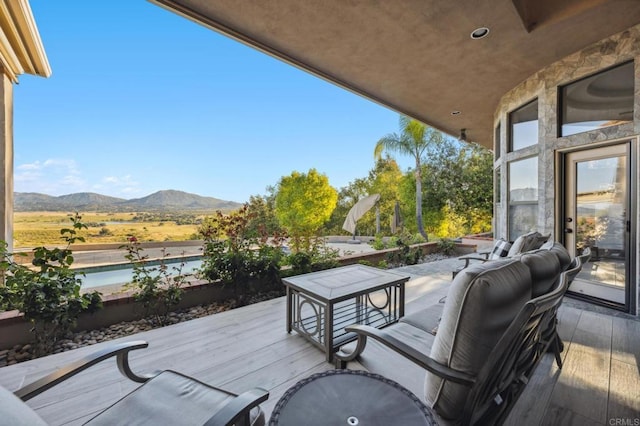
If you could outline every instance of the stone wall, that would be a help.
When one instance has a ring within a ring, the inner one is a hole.
[[[556,221],[562,206],[559,206],[561,177],[556,165],[558,161],[557,153],[563,150],[579,148],[600,143],[631,139],[634,152],[637,156],[638,148],[637,136],[640,132],[640,24],[612,36],[567,57],[536,73],[503,96],[494,114],[494,129],[500,124],[500,157],[494,164],[494,169],[500,168],[500,194],[501,204],[496,204],[495,219],[496,238],[507,237],[508,223],[508,162],[538,156],[538,180],[539,194],[538,217],[538,231],[551,234],[553,239],[562,240],[562,236],[558,234],[562,224]],[[635,60],[635,94],[633,123],[628,123],[564,137],[559,137],[558,124],[558,91],[561,86],[630,60]],[[508,153],[508,138],[509,132],[508,113],[537,98],[539,110],[538,122],[539,144]],[[637,197],[633,202],[636,223],[638,223],[638,202]],[[638,283],[639,277],[636,271],[634,282]],[[639,267],[636,258],[635,271]],[[636,235],[634,241],[640,241]]]

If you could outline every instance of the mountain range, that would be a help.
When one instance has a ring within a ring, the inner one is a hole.
[[[84,192],[58,196],[54,196],[38,193],[28,193],[14,192],[14,211],[22,212],[29,211],[157,211],[183,211],[187,210],[212,211],[216,210],[227,211],[239,208],[242,204],[236,202],[218,199],[213,197],[207,197],[176,190],[162,190],[141,198],[127,199],[108,196],[95,193]]]

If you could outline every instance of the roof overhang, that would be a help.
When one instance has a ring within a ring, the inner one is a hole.
[[[172,11],[354,92],[452,135],[458,135],[464,127],[468,139],[492,148],[494,115],[501,96],[541,69],[596,42],[640,23],[640,2],[636,0],[465,0],[448,1],[436,0],[358,1],[330,0],[318,1],[281,0],[277,1],[197,0],[149,0]],[[488,27],[490,31],[487,37],[475,41],[469,35],[478,27]]]
[[[17,82],[18,76],[25,73],[47,77],[51,76],[51,70],[29,4],[28,0],[3,0],[0,4],[0,64],[3,70],[13,82]]]

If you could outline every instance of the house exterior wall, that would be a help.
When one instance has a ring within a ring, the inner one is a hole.
[[[538,156],[538,231],[551,234],[553,239],[562,240],[562,235],[557,235],[561,224],[557,221],[562,211],[560,196],[561,176],[556,165],[558,152],[618,140],[632,140],[632,157],[638,158],[638,142],[637,137],[640,133],[640,24],[630,28],[571,55],[541,70],[508,92],[503,95],[494,115],[494,130],[500,125],[499,142],[495,144],[496,158],[494,168],[499,176],[496,180],[496,199],[494,215],[494,234],[496,238],[508,238],[508,164],[513,161]],[[558,138],[559,115],[559,87],[629,60],[634,60],[635,85],[633,122]],[[508,153],[509,113],[534,99],[538,99],[538,144]],[[632,278],[632,290],[635,294],[635,312],[640,312],[638,308],[638,258],[631,260],[635,265],[635,274]],[[638,223],[638,187],[632,194],[632,222]],[[640,252],[636,242],[640,240],[635,234],[636,253]],[[635,161],[635,176],[638,176],[637,165]],[[638,227],[633,225],[632,229],[637,233]]]

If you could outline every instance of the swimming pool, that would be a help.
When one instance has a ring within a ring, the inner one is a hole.
[[[132,281],[133,277],[133,267],[128,263],[124,264],[119,264],[77,269],[76,271],[86,273],[82,280],[82,284],[81,288],[84,290],[107,286],[123,285]],[[202,256],[189,256],[184,258],[178,258],[166,259],[165,263],[172,273],[174,269],[179,267],[183,260],[185,264],[182,270],[182,274],[191,274],[202,265]],[[148,264],[151,267],[159,265],[160,261],[149,261]]]

